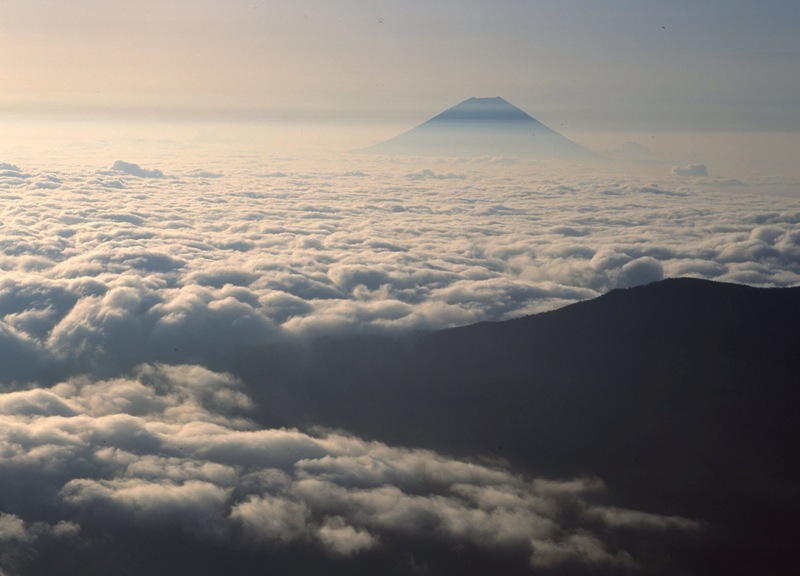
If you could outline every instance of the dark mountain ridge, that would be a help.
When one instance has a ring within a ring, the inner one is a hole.
[[[394,444],[426,447],[465,457],[477,455],[507,460],[513,468],[532,476],[566,477],[590,475],[604,479],[617,505],[699,519],[711,528],[702,542],[677,549],[661,573],[792,574],[794,535],[800,532],[800,467],[796,458],[800,442],[800,421],[795,414],[800,403],[800,288],[764,289],[692,279],[672,279],[645,286],[613,291],[601,297],[542,314],[509,321],[395,337],[360,336],[323,339],[263,349],[243,360],[237,368],[262,407],[260,418],[269,425],[337,427]]]

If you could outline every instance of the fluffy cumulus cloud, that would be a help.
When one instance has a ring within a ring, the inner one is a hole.
[[[141,178],[163,178],[165,173],[158,169],[149,169],[143,168],[137,164],[131,163],[122,160],[118,160],[112,165],[112,170],[121,172]]]
[[[80,531],[80,526],[73,522],[61,520],[53,524],[40,521],[26,521],[18,516],[0,511],[0,574],[15,574],[33,558],[37,556],[39,548],[51,546],[55,542],[61,542],[72,546],[79,539]]]
[[[637,559],[618,544],[619,532],[631,527],[648,532],[656,542],[667,532],[693,534],[702,528],[692,520],[602,505],[603,483],[595,478],[560,480],[526,479],[501,466],[461,461],[427,450],[400,448],[335,432],[312,435],[293,429],[264,429],[245,416],[252,403],[235,377],[196,366],[144,365],[131,376],[99,381],[78,376],[48,388],[32,388],[0,395],[0,483],[3,489],[0,540],[8,558],[34,560],[39,540],[71,539],[75,546],[94,546],[89,534],[144,530],[175,533],[182,537],[233,549],[279,550],[289,545],[305,546],[344,559],[384,548],[399,538],[450,546],[465,545],[523,555],[531,566],[569,565],[635,567]]]
[[[428,450],[397,447],[336,432],[315,434],[256,421],[249,393],[225,369],[235,369],[238,356],[273,341],[323,334],[434,329],[521,316],[667,277],[690,276],[767,286],[800,285],[800,205],[785,191],[793,183],[779,182],[783,195],[768,195],[772,181],[737,182],[709,177],[688,179],[679,172],[661,177],[497,159],[445,162],[348,157],[333,164],[278,158],[256,162],[247,157],[207,166],[118,162],[112,167],[47,167],[0,161],[0,506],[0,572],[41,573],[53,567],[44,560],[104,547],[143,533],[248,555],[299,548],[315,551],[334,564],[396,550],[468,550],[521,558],[526,570],[585,571],[592,567],[616,573],[639,566],[641,545],[657,557],[657,543],[702,529],[695,520],[614,506],[600,480],[588,478],[553,480],[523,478],[507,467],[456,459]],[[424,573],[426,559],[393,557]],[[111,560],[94,573],[110,572]]]
[[[707,167],[703,164],[690,164],[684,167],[677,166],[672,169],[672,173],[678,176],[691,177],[705,177],[709,176]]]
[[[785,286],[800,283],[800,243],[796,232],[800,211],[793,197],[759,194],[758,182],[732,193],[725,180],[668,176],[657,179],[571,167],[569,171],[542,164],[462,162],[424,165],[413,159],[392,162],[352,157],[329,169],[288,161],[258,169],[233,163],[224,171],[176,165],[164,171],[119,161],[112,170],[44,170],[5,161],[0,177],[2,235],[0,239],[0,339],[7,383],[73,370],[115,370],[148,361],[197,362],[288,335],[349,330],[398,330],[440,328],[485,320],[499,320],[552,308],[624,287],[685,275],[766,286]],[[695,164],[680,171],[700,172]]]

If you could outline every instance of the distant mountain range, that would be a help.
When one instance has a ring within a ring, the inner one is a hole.
[[[376,335],[332,338],[259,349],[234,368],[261,405],[260,421],[274,426],[328,426],[398,445],[425,447],[462,457],[479,455],[504,459],[523,474],[559,478],[592,475],[605,480],[613,504],[649,512],[693,518],[708,527],[698,539],[676,540],[668,552],[653,555],[644,539],[633,552],[650,559],[647,574],[795,574],[796,537],[800,532],[800,322],[800,288],[764,289],[692,279],[671,279],[646,286],[613,291],[601,297],[542,314],[499,323],[484,323],[455,329],[393,337]],[[475,566],[472,573],[488,573],[488,567]]]
[[[559,158],[572,159],[589,158],[594,155],[591,151],[566,138],[500,97],[488,98],[477,98],[473,97],[445,111],[407,132],[371,147],[369,151],[392,154],[431,155],[451,156],[508,155],[543,158]]]

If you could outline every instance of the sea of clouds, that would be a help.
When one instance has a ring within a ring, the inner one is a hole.
[[[535,569],[576,561],[622,570],[638,560],[609,544],[618,530],[697,532],[702,527],[694,520],[604,506],[595,496],[603,491],[602,479],[525,480],[501,463],[468,463],[421,449],[394,447],[338,432],[266,428],[248,415],[253,403],[237,378],[224,370],[241,350],[289,338],[357,332],[435,329],[521,316],[667,277],[690,276],[762,286],[800,285],[800,199],[765,193],[770,181],[748,182],[710,175],[705,166],[667,167],[655,175],[617,165],[603,169],[488,159],[449,162],[352,156],[329,164],[276,159],[269,163],[147,165],[129,157],[92,169],[0,162],[0,483],[0,571],[26,573],[42,547],[55,540],[90,541],[99,533],[168,526],[188,538],[240,546],[301,542],[340,557],[368,553],[399,535],[520,551]]]
[[[436,329],[486,320],[501,320],[556,307],[612,290],[678,276],[691,276],[763,286],[786,286],[800,284],[800,203],[794,198],[745,193],[726,179],[666,176],[661,182],[554,172],[537,166],[456,164],[451,172],[371,161],[368,167],[331,172],[293,172],[285,165],[254,172],[229,174],[200,168],[178,171],[121,161],[89,172],[68,172],[0,163],[0,339],[5,381],[38,379],[47,366],[68,366],[70,370],[116,370],[125,362],[199,360],[287,336],[362,330]]]
[[[393,447],[335,432],[317,431],[314,435],[293,429],[264,429],[245,417],[251,402],[237,379],[196,366],[147,366],[140,366],[131,377],[97,381],[78,376],[50,388],[34,388],[0,395],[0,479],[7,512],[0,513],[0,543],[7,551],[0,557],[13,567],[36,552],[36,543],[57,539],[75,542],[82,538],[82,527],[96,538],[98,533],[119,538],[133,530],[176,530],[184,537],[233,547],[279,547],[297,541],[318,546],[333,556],[353,556],[380,547],[383,540],[398,536],[429,542],[461,543],[525,554],[533,568],[546,568],[577,559],[586,564],[620,568],[635,567],[637,561],[624,550],[608,549],[608,532],[636,530],[660,536],[666,533],[700,531],[702,525],[689,519],[628,510],[597,503],[604,489],[601,479],[527,480],[505,468],[455,460],[427,450]]]

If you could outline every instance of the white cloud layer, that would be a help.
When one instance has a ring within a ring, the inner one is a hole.
[[[582,478],[566,481],[524,479],[505,468],[457,460],[426,450],[398,448],[337,433],[311,435],[292,429],[264,429],[244,416],[251,402],[234,377],[197,366],[143,365],[131,377],[100,380],[76,377],[54,386],[0,394],[0,475],[6,508],[0,516],[0,541],[9,554],[23,555],[39,538],[82,538],[82,523],[99,523],[99,530],[174,530],[186,537],[230,547],[245,546],[272,549],[292,543],[315,547],[335,556],[348,557],[380,548],[394,536],[527,554],[532,566],[551,566],[566,563],[633,567],[637,560],[611,542],[616,531],[633,527],[657,540],[666,532],[693,534],[701,527],[691,520],[605,506],[601,503],[604,487],[600,479]]]
[[[353,156],[326,171],[324,162],[312,169],[290,158],[255,167],[232,160],[225,170],[179,165],[145,169],[125,160],[114,164],[114,170],[49,170],[5,162],[0,173],[0,339],[5,383],[39,378],[54,366],[70,371],[105,370],[109,374],[144,361],[201,362],[242,346],[267,342],[285,335],[352,330],[396,330],[438,328],[486,320],[500,320],[547,309],[623,287],[684,275],[767,286],[800,284],[800,206],[795,198],[757,194],[768,181],[731,188],[726,178],[644,177],[609,171],[490,159],[440,163],[410,159],[389,161]]]
[[[240,350],[285,338],[326,333],[433,329],[520,316],[671,276],[691,276],[765,286],[800,285],[800,205],[795,197],[762,194],[773,184],[676,173],[658,177],[590,167],[548,165],[496,157],[446,162],[352,156],[333,164],[278,158],[263,162],[244,156],[196,163],[117,162],[112,166],[43,168],[21,162],[0,162],[0,505],[0,569],[8,573],[43,550],[77,539],[89,547],[97,530],[167,531],[216,546],[252,549],[309,546],[334,558],[360,558],[405,540],[517,553],[534,569],[599,566],[618,572],[637,566],[636,554],[620,545],[626,533],[641,532],[655,542],[676,533],[693,535],[700,527],[694,520],[605,505],[602,480],[587,478],[560,481],[522,478],[508,468],[458,460],[431,451],[396,447],[339,433],[309,434],[298,430],[267,428],[246,417],[253,404],[237,380],[208,366],[233,366]],[[797,185],[781,180],[780,190]]]

